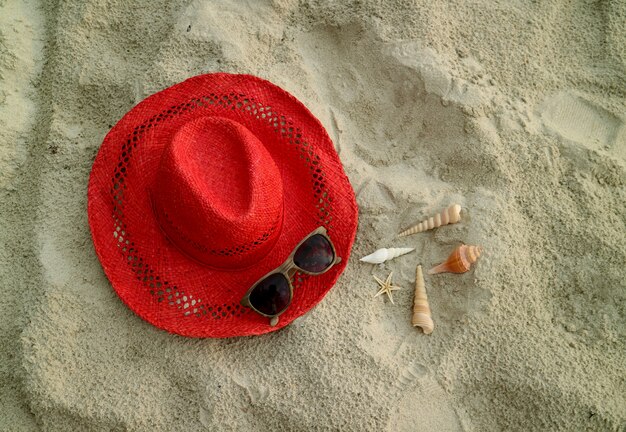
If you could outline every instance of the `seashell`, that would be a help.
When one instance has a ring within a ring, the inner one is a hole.
[[[361,261],[374,264],[379,264],[392,259],[399,256],[406,254],[416,249],[413,248],[382,248],[369,255],[362,258],[359,260]]]
[[[411,227],[401,232],[397,237],[402,237],[432,229],[440,226],[459,222],[461,219],[460,212],[462,207],[458,204],[453,204],[436,215],[424,220],[418,224]]]
[[[475,263],[482,253],[482,248],[479,246],[465,245],[461,245],[452,252],[446,261],[434,267],[428,271],[428,274],[435,274],[444,272],[457,273],[463,273],[469,271],[471,264]]]
[[[431,313],[425,288],[421,264],[416,267],[416,282],[413,308],[412,325],[415,327],[421,327],[425,335],[426,334],[431,334],[434,328],[434,323],[431,316]]]

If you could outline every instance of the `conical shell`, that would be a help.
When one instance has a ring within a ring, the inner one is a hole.
[[[482,251],[482,248],[478,246],[466,245],[461,245],[452,252],[446,261],[434,267],[428,271],[428,274],[435,274],[444,272],[457,273],[463,273],[469,271],[472,264],[475,263],[480,256]]]
[[[406,254],[416,249],[413,248],[382,248],[369,255],[362,258],[359,260],[361,261],[374,264],[379,264],[392,259],[399,256]]]
[[[413,226],[398,234],[398,237],[401,237],[417,233],[435,228],[440,226],[459,222],[461,218],[460,212],[462,207],[458,204],[453,204],[434,216],[424,220],[418,224]]]
[[[412,324],[415,327],[421,327],[425,335],[426,334],[431,334],[434,328],[434,323],[431,316],[431,313],[425,288],[423,274],[421,265],[418,265],[416,271],[416,282],[413,307]]]

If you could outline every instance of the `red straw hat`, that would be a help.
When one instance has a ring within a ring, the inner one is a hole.
[[[198,337],[225,337],[266,333],[285,326],[317,304],[334,284],[348,261],[357,226],[357,210],[354,193],[331,141],[323,127],[307,108],[290,94],[270,82],[252,76],[216,73],[197,76],[152,95],[133,108],[108,133],[94,162],[88,186],[88,217],[96,252],[108,277],[119,296],[136,314],[156,326],[180,335]],[[282,265],[306,235],[323,226],[341,261],[322,274],[313,275],[297,272],[293,278],[293,298],[276,327],[270,326],[267,318],[240,304],[250,287],[262,277]]]

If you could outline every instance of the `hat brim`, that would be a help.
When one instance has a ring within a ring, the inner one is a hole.
[[[316,305],[332,287],[347,264],[356,231],[358,214],[354,193],[331,141],[322,125],[305,106],[294,97],[274,84],[253,76],[217,73],[197,76],[150,96],[129,111],[107,134],[94,162],[88,185],[88,217],[96,252],[107,276],[118,295],[137,315],[154,325],[173,333],[194,337],[225,337],[262,334],[284,327]],[[213,269],[192,260],[177,249],[161,231],[152,211],[149,194],[163,149],[163,142],[184,123],[198,117],[212,115],[225,117],[241,123],[254,133],[266,147],[280,171],[284,189],[284,221],[276,243],[268,255],[253,266],[242,270],[228,271]],[[302,238],[319,226],[325,227],[342,262],[320,276],[297,274],[294,278],[294,299],[276,327],[269,326],[268,319],[239,304],[251,285],[263,275],[282,264]]]

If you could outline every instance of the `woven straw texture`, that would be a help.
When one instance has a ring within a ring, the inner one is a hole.
[[[139,316],[156,326],[180,335],[196,337],[224,337],[261,334],[282,328],[315,306],[334,284],[347,264],[356,231],[358,214],[354,194],[330,139],[320,122],[293,96],[269,82],[253,76],[218,73],[196,76],[147,98],[125,115],[106,136],[93,165],[88,188],[88,217],[96,252],[107,276],[121,299]],[[280,265],[301,239],[318,226],[325,226],[342,262],[321,276],[296,274],[294,278],[294,300],[276,327],[270,327],[267,319],[240,305],[240,301],[250,286],[263,275]],[[189,201],[196,184],[211,183],[212,204],[209,208]],[[232,147],[216,150],[216,140],[204,133],[208,121],[211,130],[222,127],[224,140]],[[184,148],[189,141],[197,145],[214,145],[211,149],[201,149],[197,158],[180,162],[192,153]],[[223,212],[245,212],[245,225],[232,224],[233,216]],[[188,167],[184,172],[172,173],[175,167]],[[205,174],[200,167],[212,165]],[[229,139],[242,133],[241,139]],[[205,227],[199,221],[209,221]]]
[[[156,142],[162,141],[163,150],[155,184],[150,192],[154,212],[165,235],[184,253],[203,264],[227,270],[234,270],[254,265],[269,252],[278,239],[283,220],[283,204],[284,200],[281,174],[266,148],[245,126],[219,116],[205,116],[193,120],[183,125],[172,138],[170,134],[155,134],[151,141]]]

